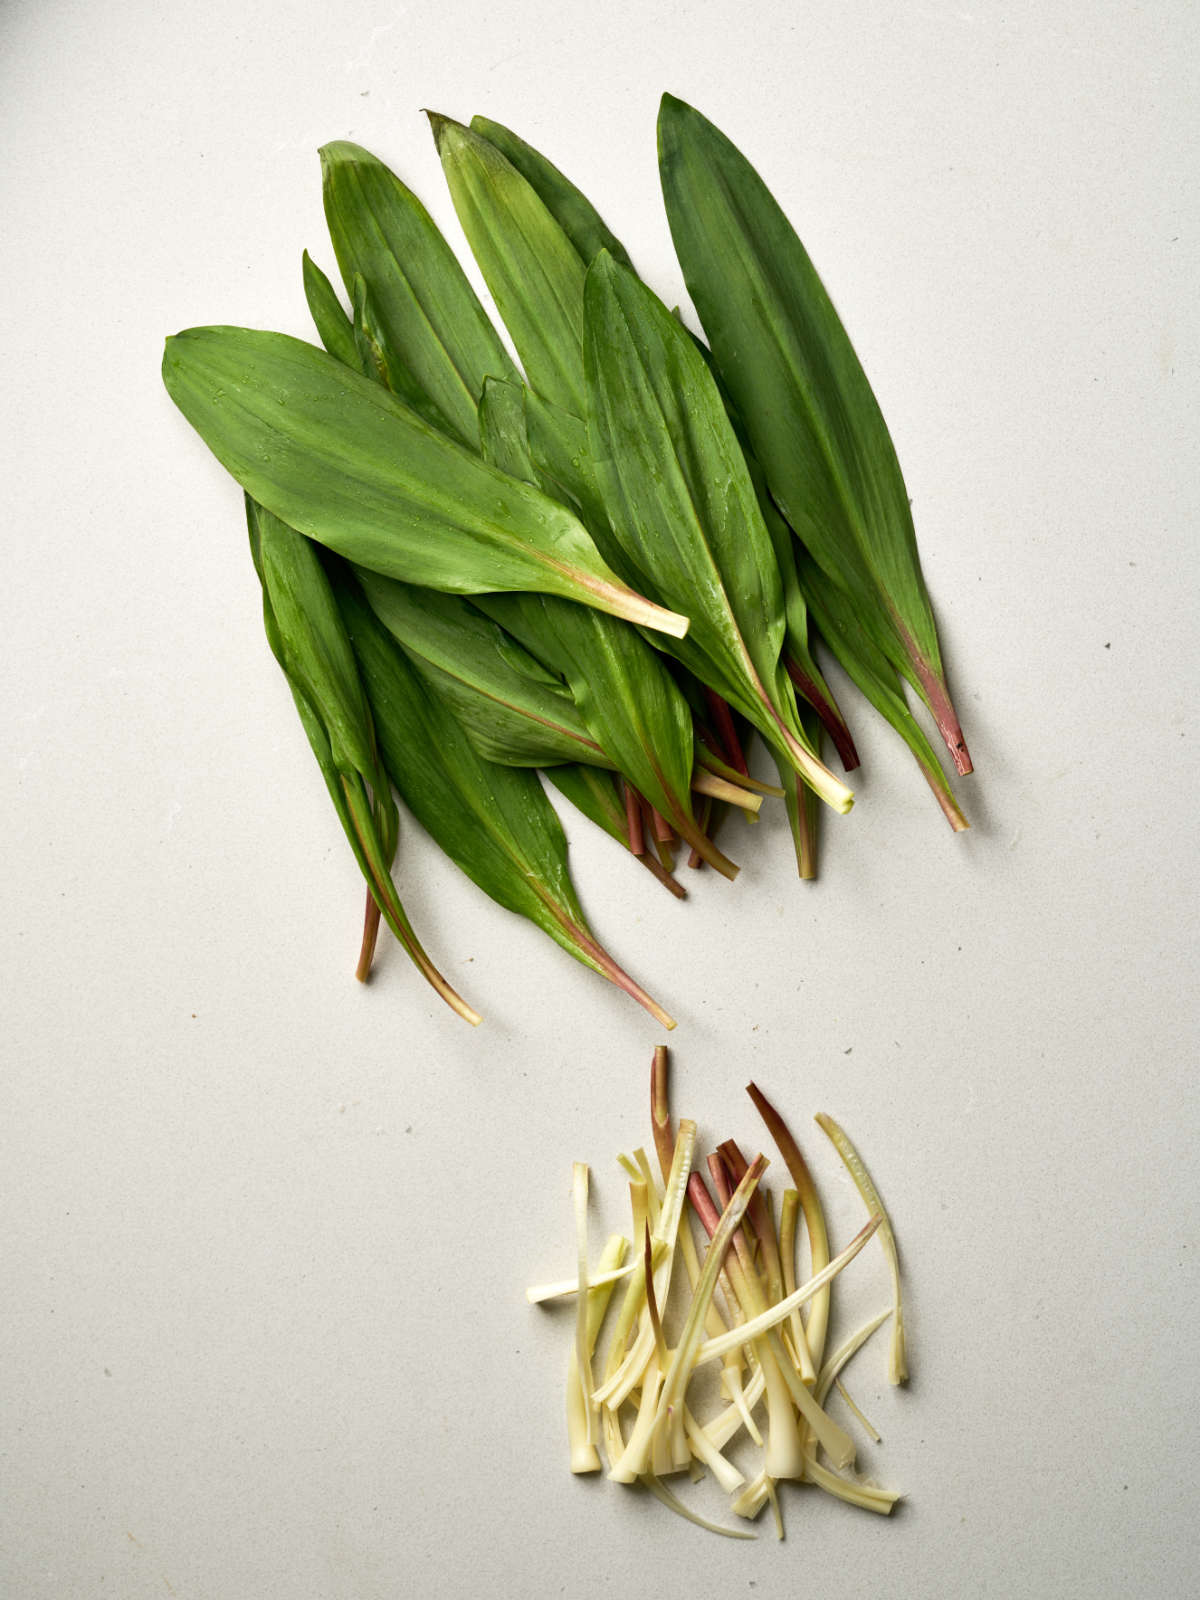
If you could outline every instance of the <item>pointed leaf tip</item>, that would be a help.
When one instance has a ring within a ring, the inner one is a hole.
[[[444,137],[449,130],[462,128],[463,125],[454,119],[423,107],[423,114],[427,117],[434,140],[436,148],[440,154]]]

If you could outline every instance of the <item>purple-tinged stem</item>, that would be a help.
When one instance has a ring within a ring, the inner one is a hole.
[[[640,797],[626,779],[622,783],[625,808],[627,833],[629,849],[635,856],[644,857],[646,853],[642,819],[640,807]]]
[[[651,854],[651,845],[655,842],[656,838],[654,823],[654,812],[650,803],[640,791],[636,791],[641,820],[642,836],[645,850],[647,855]]]
[[[358,981],[364,983],[368,980],[376,947],[381,918],[380,906],[368,888],[366,895],[362,941],[355,975]]]
[[[735,770],[744,775],[748,775],[748,767],[728,703],[713,690],[705,687],[704,694],[719,738],[724,748],[724,758]]]
[[[809,1240],[811,1265],[814,1275],[829,1263],[830,1251],[827,1227],[822,1206],[808,1166],[796,1140],[782,1116],[757,1086],[752,1081],[747,1087],[747,1091],[777,1146],[799,1195]],[[822,1361],[829,1317],[830,1294],[827,1286],[814,1296],[806,1330],[806,1336],[814,1364],[819,1369]]]
[[[700,1173],[694,1170],[689,1177],[687,1192],[689,1200],[707,1234],[711,1238],[715,1233],[719,1223],[720,1213],[709,1192]]]
[[[772,1215],[763,1192],[760,1188],[755,1191],[748,1208],[749,1222],[756,1236],[767,1275],[769,1292],[777,1299],[782,1297],[782,1261]],[[748,1165],[735,1140],[729,1139],[720,1144],[719,1150],[734,1183],[740,1182]]]
[[[927,662],[922,659],[911,638],[905,631],[902,636],[931,713],[953,760],[957,773],[963,777],[973,772],[973,766],[963,733],[944,678],[934,673]]]
[[[708,835],[704,832],[696,821],[680,816],[678,820],[678,830],[682,839],[690,845],[693,851],[712,866],[723,876],[730,880],[734,879],[740,870],[738,866],[719,849]]]
[[[639,791],[638,798],[642,821],[643,839],[652,841],[665,871],[669,874],[674,871],[674,860],[670,845],[674,842],[675,835],[669,824]],[[651,850],[647,847],[644,859],[651,859]]]
[[[715,1190],[722,1207],[726,1208],[740,1179],[733,1173],[729,1164],[720,1149],[708,1155],[707,1162]],[[739,1226],[733,1236],[733,1244],[743,1271],[748,1277],[752,1274],[757,1275],[757,1265],[743,1226]]]
[[[632,977],[621,968],[610,954],[589,934],[577,924],[563,919],[563,925],[569,932],[573,940],[602,974],[617,987],[637,1001],[645,1009],[667,1030],[673,1030],[677,1023]]]
[[[678,899],[686,899],[686,890],[659,861],[652,855],[647,853],[636,859],[665,887]]]
[[[713,805],[711,797],[706,795],[701,797],[700,803],[697,809],[697,823],[701,832],[707,835],[712,813]],[[703,866],[703,859],[699,852],[693,847],[688,855],[688,867],[697,870]]]
[[[694,1170],[689,1177],[687,1192],[689,1200],[706,1233],[711,1241],[719,1227],[721,1214],[714,1203],[701,1174]],[[746,1307],[742,1306],[736,1291],[727,1274],[722,1273],[722,1287],[732,1308],[739,1308],[744,1318],[749,1314]],[[763,1158],[758,1157],[759,1164]]]
[[[812,707],[833,742],[845,772],[851,772],[861,764],[852,735],[839,710],[813,679],[795,660],[789,657],[785,663],[790,678],[803,697]]]

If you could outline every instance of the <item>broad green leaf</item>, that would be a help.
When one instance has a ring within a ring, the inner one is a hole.
[[[457,121],[431,114],[434,136],[453,203],[473,253],[523,365],[531,388],[579,417],[583,415],[582,333],[584,266],[573,245],[532,186],[495,146]]]
[[[664,197],[677,255],[718,366],[742,417],[780,509],[824,572],[855,598],[861,628],[897,664],[931,706],[960,771],[970,771],[969,757],[946,688],[936,629],[920,566],[906,487],[882,413],[844,328],[800,240],[760,176],[733,144],[695,109],[667,94],[659,117],[659,154]]]
[[[560,823],[534,772],[490,763],[480,756],[449,710],[426,685],[362,596],[349,584],[339,587],[339,598],[372,705],[383,760],[409,810],[457,865],[498,903],[530,919],[573,956],[632,995],[666,1027],[674,1026],[670,1018],[599,946],[587,924],[568,872],[566,841]]]
[[[261,508],[251,505],[248,510],[253,555],[274,624],[269,639],[279,662],[319,716],[329,740],[332,758],[340,773],[360,773],[375,786],[379,771],[369,710],[352,649],[319,556],[313,544]]]
[[[857,624],[853,601],[823,573],[811,557],[800,551],[799,572],[822,637],[849,678],[909,746],[942,811],[955,831],[964,831],[969,825],[955,798],[933,748],[914,717],[905,698],[903,684],[893,663]]]
[[[764,516],[778,556],[785,597],[786,630],[783,663],[794,687],[816,714],[818,723],[832,738],[844,770],[849,773],[860,765],[858,753],[848,726],[810,646],[808,609],[800,587],[796,566],[796,545],[789,528],[777,514]]]
[[[827,802],[843,812],[853,803],[851,793],[816,757],[802,734],[789,688],[780,684],[780,653],[785,631],[783,591],[770,540],[744,459],[714,379],[686,331],[643,283],[602,252],[589,269],[586,288],[586,356],[589,430],[593,463],[615,535],[644,588],[656,595],[686,597],[692,628],[675,655],[701,680],[734,705],[775,745]]]
[[[349,366],[357,368],[359,360],[352,319],[348,316],[328,278],[305,250],[302,260],[304,289],[307,304],[322,344],[329,353]]]
[[[436,413],[446,431],[470,447],[478,443],[476,410],[485,377],[516,378],[515,367],[453,253],[420,201],[382,162],[356,144],[335,141],[321,150],[325,212],[343,280],[351,294],[355,276],[362,276],[390,346],[412,385],[428,398],[422,414]]]
[[[574,514],[530,486],[500,473],[423,421],[384,389],[315,347],[281,334],[220,327],[188,330],[167,340],[162,373],[168,392],[220,461],[250,495],[291,526],[369,569],[446,592],[471,593],[526,588],[558,593],[656,627],[685,631],[688,623],[632,593],[607,567]]]
[[[374,725],[352,648],[322,563],[309,542],[247,496],[246,509],[252,557],[263,589],[264,623],[270,647],[287,678],[300,719],[340,821],[373,898],[396,937],[432,987],[463,1018],[477,1025],[480,1019],[436,969],[417,938],[398,895],[390,870],[398,833],[398,816],[387,777],[377,751]]]
[[[607,760],[586,727],[566,686],[470,602],[455,596],[441,595],[358,569],[359,581],[372,610],[441,697],[446,700],[482,755],[493,761],[520,766],[542,766],[582,760],[603,763]]]
[[[582,759],[605,761],[604,754],[590,737],[565,685],[467,600],[415,587],[359,569],[358,578],[371,606],[432,687],[448,702],[480,754],[507,765],[536,766]],[[485,460],[499,469],[533,484],[535,479],[524,436],[524,385],[486,378],[480,402],[480,442]],[[372,375],[391,387],[388,363],[380,360]]]
[[[831,690],[809,648],[807,607],[797,577],[794,535],[772,498],[761,463],[757,460],[734,401],[723,383],[709,349],[698,336],[691,335],[716,382],[745,460],[771,540],[783,588],[785,619],[784,663],[794,687],[816,712],[820,723],[832,738],[846,772],[853,770],[860,764],[853,739]],[[807,846],[801,849],[800,812],[788,802],[799,852],[807,857]],[[682,322],[680,308],[674,307],[671,314]],[[810,742],[819,752],[819,742],[810,735]],[[789,793],[796,786],[788,780]],[[802,725],[808,722],[800,712]]]
[[[603,248],[624,265],[633,266],[625,248],[608,227],[587,197],[548,159],[504,125],[476,114],[471,120],[470,130],[492,144],[530,184],[569,239],[586,267]]]
[[[808,609],[797,574],[797,544],[792,532],[771,497],[766,478],[731,399],[720,384],[719,374],[715,374],[732,425],[738,438],[770,538],[783,589],[785,621],[783,662],[794,686],[816,713],[819,723],[831,736],[845,771],[857,769],[859,760],[853,738],[832,692],[811,651],[809,640]],[[810,735],[810,742],[819,752],[819,742]]]
[[[442,116],[430,117],[451,194],[470,246],[528,374],[525,408],[528,440],[542,489],[576,510],[608,566],[623,575],[623,557],[611,536],[601,494],[592,470],[587,432],[583,339],[585,270],[601,247],[600,236],[607,231],[590,203],[527,145],[521,164],[510,161],[505,153],[522,143],[493,123],[498,140]],[[568,188],[576,198],[566,203]]]

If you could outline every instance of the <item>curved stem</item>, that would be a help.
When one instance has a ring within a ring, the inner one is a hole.
[[[381,917],[380,908],[370,888],[367,889],[363,931],[355,977],[364,984],[369,977],[376,946]]]
[[[785,658],[786,670],[796,688],[813,709],[833,742],[845,771],[849,772],[860,766],[860,759],[850,730],[839,710],[816,682],[792,656]]]
[[[429,984],[456,1013],[475,1027],[483,1020],[456,991],[433,964],[416,935],[401,903],[390,875],[389,864],[383,857],[370,806],[361,779],[353,783],[343,774],[342,783],[353,825],[370,872],[370,887],[389,926]]]

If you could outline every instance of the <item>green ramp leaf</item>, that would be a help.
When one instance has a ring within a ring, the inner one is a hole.
[[[632,266],[628,253],[586,196],[548,159],[507,127],[477,114],[471,119],[470,130],[492,144],[527,181],[567,236],[585,265],[589,264],[600,250],[605,249],[624,265]]]
[[[352,287],[353,316],[352,320],[356,357],[355,368],[364,376],[384,386],[432,427],[443,433],[450,433],[440,414],[410,374],[390,335],[388,328],[381,320],[370,291],[363,277],[356,273]]]
[[[500,473],[426,423],[385,389],[313,346],[281,334],[239,328],[211,327],[188,330],[167,340],[162,373],[168,392],[223,465],[252,497],[293,527],[361,565],[424,586],[463,594],[529,588],[562,594],[649,626],[684,632],[688,622],[633,593],[608,569],[577,517],[532,487]]]
[[[339,818],[374,901],[402,946],[436,992],[463,1018],[476,1025],[481,1020],[435,968],[417,938],[400,901],[390,870],[399,827],[396,807],[376,743],[375,728],[353,650],[322,563],[310,542],[247,497],[246,507],[252,557],[263,589],[264,624],[270,648],[287,677],[300,718]]]
[[[572,243],[534,188],[490,141],[451,119],[430,113],[430,121],[452,200],[472,251],[521,360],[531,387],[545,398],[581,417],[584,403],[582,362],[584,265]]]
[[[371,703],[383,761],[408,809],[456,864],[497,903],[530,919],[580,962],[600,973],[641,1003],[666,1028],[674,1027],[672,1019],[599,945],[587,924],[568,872],[566,840],[557,817],[534,771],[490,763],[480,756],[446,705],[428,687],[350,581],[339,586],[338,597]]]
[[[690,795],[694,760],[691,713],[686,700],[661,658],[629,624],[557,597],[523,594],[483,597],[478,604],[566,682],[587,729],[613,765],[667,822],[719,871],[732,878],[738,870],[706,837],[694,814]],[[512,384],[487,382],[480,408],[480,431],[485,457],[514,475],[534,481],[537,472],[528,447],[522,390]]]
[[[728,396],[722,395],[741,446],[772,545],[783,588],[785,619],[784,664],[792,683],[815,713],[821,726],[830,735],[846,773],[855,770],[860,764],[856,747],[842,712],[810,648],[808,610],[797,570],[798,546],[792,531],[771,498],[765,476]],[[810,731],[810,741],[819,752],[819,745]]]
[[[362,277],[389,345],[411,388],[426,398],[416,409],[467,446],[477,447],[477,406],[485,377],[516,378],[516,369],[453,253],[419,199],[382,162],[357,144],[338,140],[320,151],[326,220],[347,292],[353,294],[355,277]]]
[[[896,667],[857,624],[853,601],[821,571],[813,559],[800,551],[799,572],[822,637],[849,678],[908,745],[947,820],[957,833],[970,827],[955,798],[931,744],[912,714]]]
[[[585,423],[535,394],[527,397],[525,422],[537,473],[523,472],[505,459],[495,463],[518,476],[527,476],[549,493],[576,508],[608,564],[628,581],[629,575],[611,537],[590,467]],[[786,635],[785,660],[792,682],[815,709],[832,738],[847,772],[859,765],[852,737],[808,646],[807,616],[791,553],[792,535],[769,496],[764,474],[753,456],[728,394],[721,393],[741,443],[780,566],[785,598]],[[490,142],[530,184],[586,267],[602,249],[624,265],[631,266],[630,257],[584,194],[538,151],[501,124],[476,115],[469,130]],[[557,289],[563,298],[582,292],[582,281],[573,266],[560,266]],[[567,318],[558,352],[570,361],[582,353],[575,335],[574,318]],[[549,221],[538,212],[538,237],[545,240],[551,230]],[[502,227],[506,214],[499,206],[493,214]],[[710,353],[696,340],[707,361]]]
[[[305,250],[302,259],[303,284],[307,304],[322,345],[332,355],[346,364],[357,369],[359,358],[352,317],[348,316],[327,276]]]
[[[674,652],[691,672],[741,711],[829,805],[844,813],[852,803],[851,791],[819,761],[802,731],[780,658],[785,629],[783,590],[769,537],[743,456],[714,379],[688,333],[644,284],[602,251],[588,271],[585,296],[588,421],[593,466],[602,487],[612,529],[644,589],[659,596],[686,597],[692,631]]]
[[[359,583],[374,612],[437,693],[447,702],[479,752],[490,760],[508,765],[537,767],[580,760],[605,764],[608,759],[589,733],[567,686],[470,601],[421,589],[356,568]]]
[[[717,363],[784,515],[825,573],[856,599],[860,625],[927,701],[960,772],[971,771],[970,758],[948,693],[933,614],[922,575],[907,493],[886,423],[850,340],[799,238],[759,174],[733,144],[694,108],[666,94],[659,117],[660,172],[669,223],[684,277]]]

